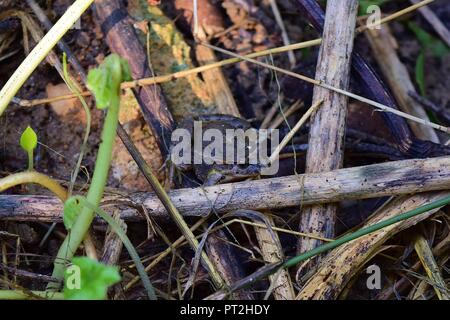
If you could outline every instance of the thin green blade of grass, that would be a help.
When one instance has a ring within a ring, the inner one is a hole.
[[[359,238],[366,235],[401,221],[406,220],[418,215],[434,209],[442,207],[450,203],[450,196],[449,196],[409,211],[373,225],[359,230],[353,233],[341,237],[333,241],[290,259],[284,263],[283,267],[291,267],[299,263],[315,256],[319,254],[335,248],[343,244]]]
[[[450,196],[448,196],[443,198],[398,215],[370,226],[349,234],[304,253],[287,260],[283,263],[275,263],[266,265],[262,268],[254,273],[244,278],[237,283],[231,285],[229,291],[222,290],[218,291],[205,299],[209,300],[221,299],[233,292],[249,286],[259,280],[275,273],[282,268],[287,268],[295,266],[304,261],[312,258],[317,255],[338,247],[346,243],[357,239],[399,222],[409,219],[413,217],[444,206],[450,204]]]

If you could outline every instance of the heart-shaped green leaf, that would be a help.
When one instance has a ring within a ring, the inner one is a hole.
[[[38,140],[37,136],[34,130],[29,126],[23,131],[23,132],[20,138],[20,144],[23,149],[27,152],[31,152],[32,151],[36,148]]]
[[[103,63],[97,68],[90,70],[87,80],[87,86],[94,94],[98,108],[103,109],[107,108],[113,103],[118,103],[120,100],[120,86],[123,81],[131,80],[131,72],[127,61],[116,54],[112,54],[107,57]]]
[[[106,265],[87,257],[75,257],[72,261],[72,265],[68,267],[65,273],[64,290],[64,298],[70,300],[106,300],[108,287],[117,283],[121,280],[118,267]]]

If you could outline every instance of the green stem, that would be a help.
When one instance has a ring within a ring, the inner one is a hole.
[[[33,161],[34,156],[33,151],[34,150],[29,150],[28,153],[28,170],[31,171],[32,171],[34,166]]]
[[[74,198],[79,200],[82,205],[87,207],[94,211],[103,219],[110,225],[113,230],[119,237],[127,249],[130,255],[136,266],[136,268],[139,274],[144,286],[147,291],[150,300],[157,300],[156,294],[154,289],[149,279],[144,267],[138,254],[131,242],[124,231],[114,219],[99,207],[95,207],[84,198],[80,196],[75,196]]]
[[[91,184],[86,199],[90,203],[95,207],[99,206],[107,180],[112,157],[112,152],[118,123],[119,105],[120,99],[114,99],[108,109],[101,137],[102,141],[99,148],[94,172]],[[72,257],[88,232],[89,228],[94,217],[94,210],[88,207],[84,207],[72,228],[70,233],[70,237],[66,237],[58,252],[54,265],[54,270],[52,276],[56,279],[61,280],[64,278],[65,264],[60,261],[69,261]],[[47,287],[50,289],[56,289],[54,282]]]

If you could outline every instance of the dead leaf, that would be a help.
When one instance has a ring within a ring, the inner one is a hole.
[[[61,117],[65,116],[75,108],[81,107],[79,100],[77,98],[73,98],[73,99],[51,102],[50,105],[54,112]],[[70,90],[65,83],[61,83],[56,85],[50,83],[46,87],[47,98],[52,98],[57,97],[63,95],[71,94]]]

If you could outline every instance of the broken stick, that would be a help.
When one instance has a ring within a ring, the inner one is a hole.
[[[352,199],[364,199],[441,190],[450,190],[450,157],[442,157],[422,160],[405,160],[337,170],[329,172],[282,177],[226,184],[190,189],[179,189],[169,192],[169,196],[183,216],[207,216],[213,208],[217,213],[224,213],[239,209],[261,210],[266,209],[276,209],[323,203],[329,203]],[[61,221],[62,215],[62,205],[57,198],[50,196],[10,195],[0,195],[0,219],[30,221]],[[131,194],[127,196],[119,195],[106,195],[103,204],[128,206],[121,213],[121,217],[126,220],[140,220],[144,218],[135,208],[143,205],[149,214],[156,218],[169,218],[168,214],[155,193],[140,192]]]
[[[326,172],[342,167],[344,154],[345,123],[346,119],[348,98],[335,92],[316,86],[314,89],[313,104],[323,100],[322,106],[312,115],[310,124],[309,143],[306,159],[306,173]],[[327,5],[325,23],[322,43],[317,64],[316,79],[341,89],[347,90],[349,84],[350,60],[352,53],[358,3],[356,0],[345,1],[335,0],[328,0]],[[333,238],[337,207],[334,203],[314,206],[304,209],[301,215],[299,228],[300,232],[310,233],[327,238]],[[304,238],[300,238],[298,244],[298,252],[302,253],[313,249],[323,243],[319,240]],[[321,258],[317,256],[316,261]]]

